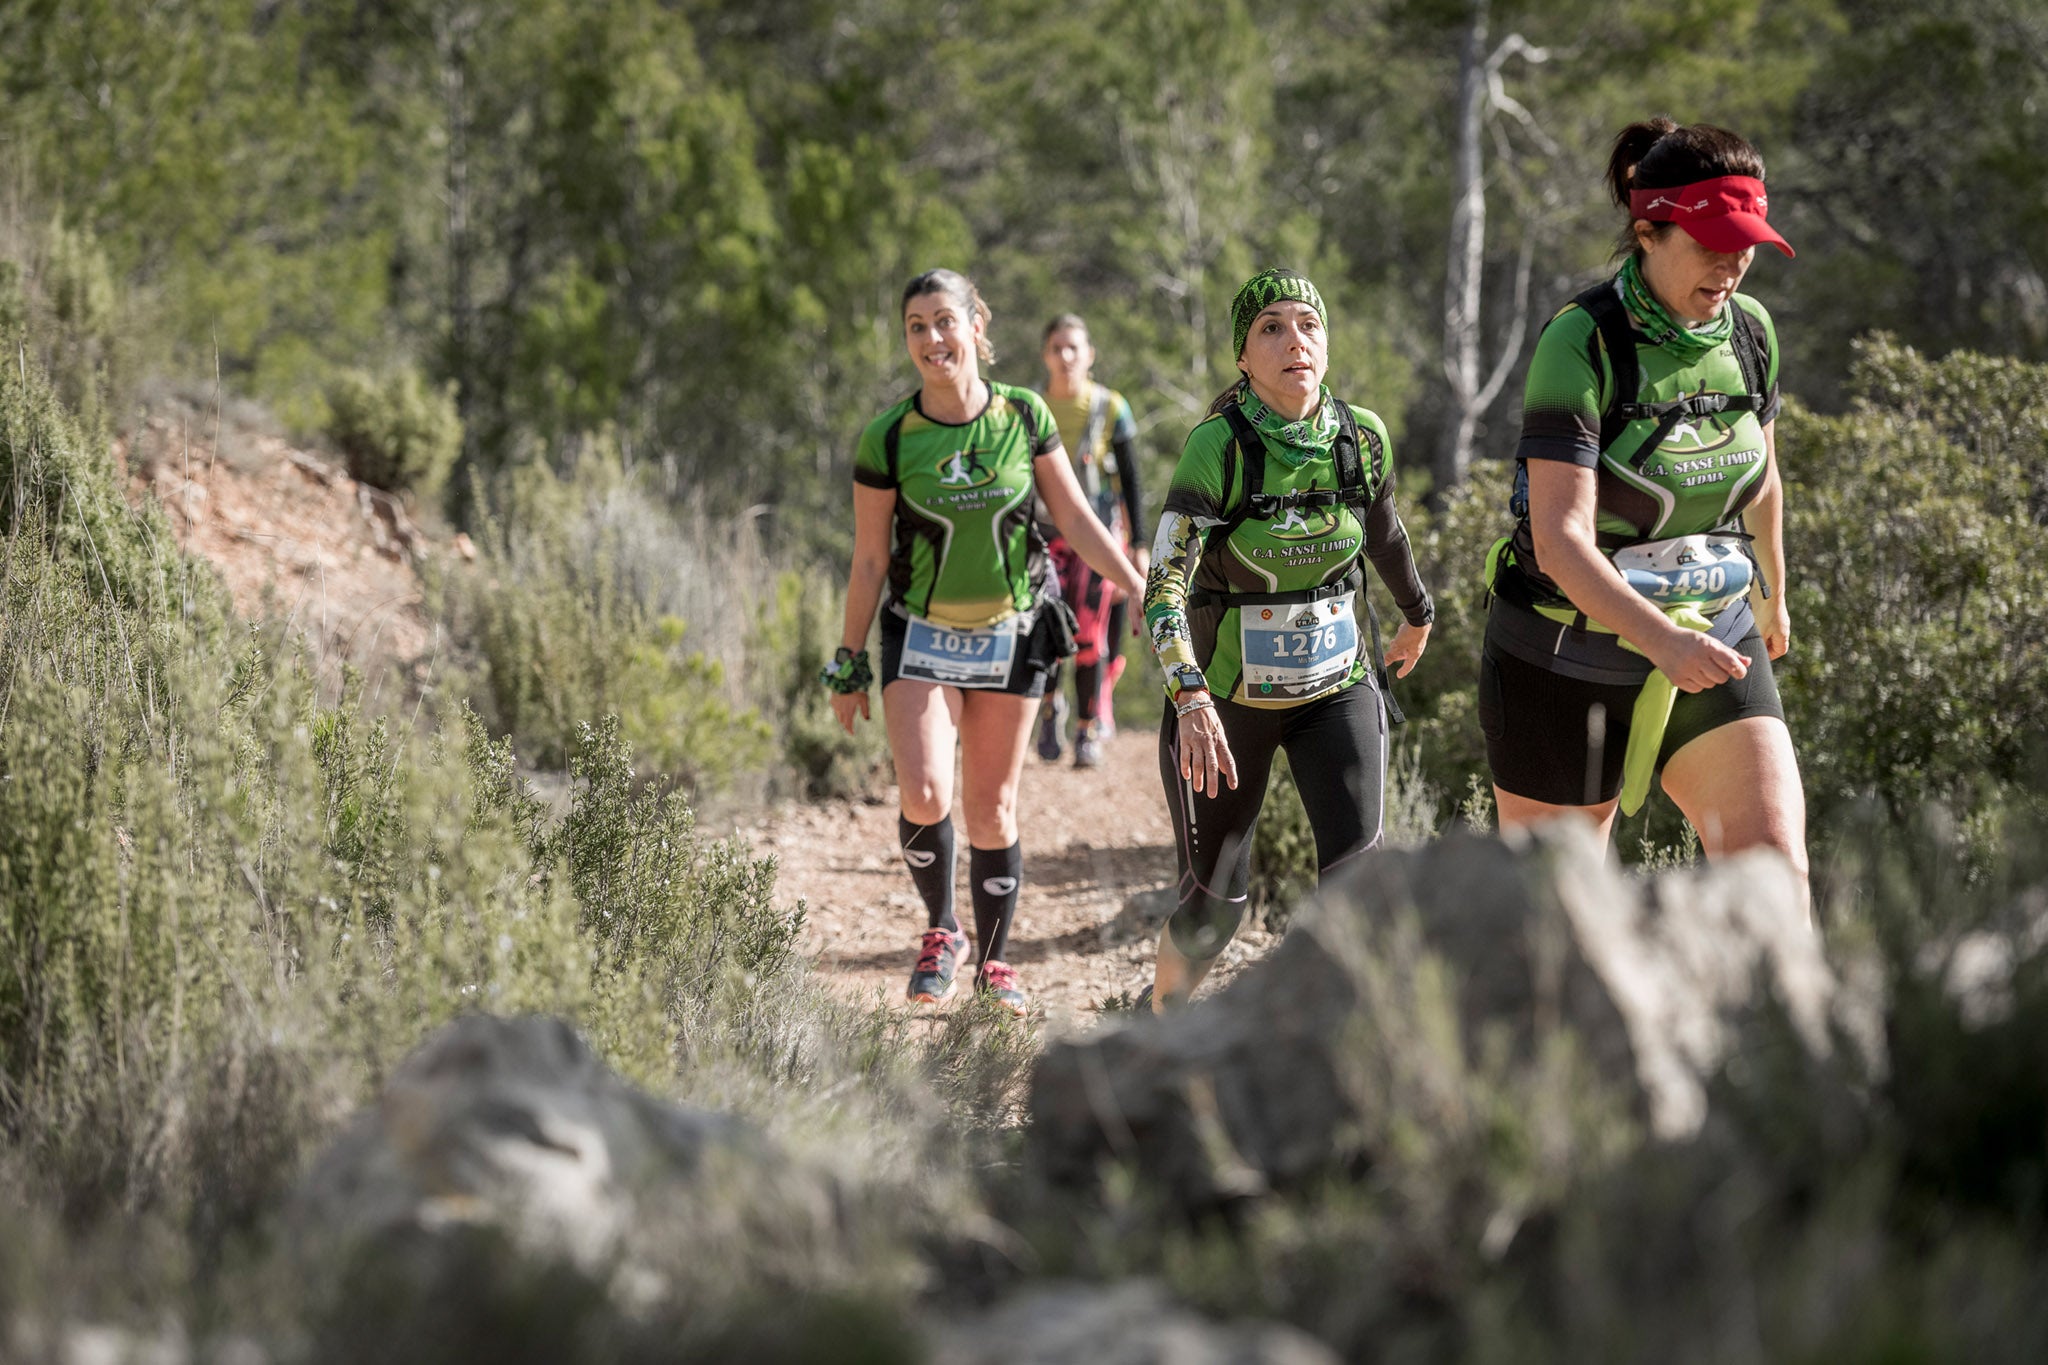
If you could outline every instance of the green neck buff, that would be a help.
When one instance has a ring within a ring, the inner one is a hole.
[[[1641,276],[1635,258],[1624,260],[1618,279],[1622,299],[1632,322],[1652,343],[1668,351],[1683,363],[1690,364],[1699,360],[1730,339],[1734,323],[1735,302],[1730,298],[1714,320],[1702,327],[1691,328],[1676,320],[1655,297]]]
[[[1288,421],[1268,407],[1253,391],[1248,381],[1241,381],[1237,389],[1236,400],[1247,419],[1269,442],[1274,454],[1290,467],[1297,467],[1313,458],[1329,458],[1339,429],[1327,385],[1321,386],[1318,404],[1300,420]]]

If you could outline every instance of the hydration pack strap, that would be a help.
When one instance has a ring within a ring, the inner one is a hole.
[[[1332,451],[1337,487],[1270,495],[1262,492],[1266,450],[1261,436],[1234,399],[1221,409],[1232,430],[1236,458],[1225,465],[1243,471],[1244,497],[1237,511],[1207,537],[1212,542],[1226,541],[1247,519],[1269,520],[1294,507],[1353,507],[1363,529],[1363,509],[1370,504],[1384,481],[1386,466],[1384,444],[1376,431],[1359,426],[1349,404],[1332,397],[1339,428]],[[1354,589],[1364,607],[1372,651],[1371,663],[1393,727],[1405,723],[1405,717],[1392,695],[1389,675],[1382,663],[1377,618],[1360,566],[1364,552],[1362,534],[1359,552],[1343,575],[1316,588],[1281,595],[1200,589],[1189,593],[1189,607],[1239,607],[1285,601],[1319,600]],[[1362,446],[1371,448],[1371,468],[1367,469]],[[1226,505],[1233,476],[1226,472]]]
[[[1611,281],[1583,291],[1574,301],[1592,317],[1606,353],[1612,382],[1610,401],[1603,410],[1600,441],[1603,452],[1612,448],[1631,422],[1651,419],[1658,423],[1627,460],[1638,471],[1681,419],[1731,412],[1762,412],[1766,402],[1766,367],[1754,318],[1732,298],[1724,305],[1736,310],[1730,338],[1748,392],[1741,394],[1703,394],[1655,403],[1640,403],[1640,373],[1636,345],[1637,333]]]
[[[1080,442],[1081,450],[1076,453],[1086,460],[1095,463],[1103,431],[1107,422],[1109,407],[1109,390],[1101,384],[1094,384],[1090,407]]]
[[[1339,429],[1332,451],[1337,487],[1272,494],[1262,492],[1266,450],[1262,438],[1236,402],[1228,403],[1221,412],[1232,428],[1235,465],[1243,470],[1245,495],[1237,511],[1220,528],[1225,539],[1248,519],[1269,520],[1292,508],[1349,506],[1361,510],[1371,502],[1383,477],[1385,465],[1384,445],[1376,431],[1360,428],[1348,404],[1334,399]],[[1362,452],[1361,441],[1372,448],[1371,471],[1367,471]]]
[[[1194,589],[1187,595],[1187,606],[1191,609],[1212,607],[1237,608],[1320,601],[1351,591],[1363,589],[1362,576],[1355,567],[1347,575],[1314,588],[1281,593],[1244,592],[1229,590]]]

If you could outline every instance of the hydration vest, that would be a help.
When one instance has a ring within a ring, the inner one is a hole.
[[[1640,401],[1641,380],[1635,328],[1611,279],[1588,288],[1571,300],[1591,317],[1607,356],[1611,381],[1608,401],[1601,414],[1600,445],[1603,457],[1613,451],[1632,423],[1648,420],[1656,423],[1625,461],[1638,472],[1681,421],[1730,413],[1762,413],[1768,401],[1767,367],[1761,324],[1731,297],[1725,306],[1735,310],[1730,341],[1747,391],[1739,394],[1706,393],[1649,403]],[[1523,607],[1537,604],[1536,588],[1519,572],[1500,572],[1515,568],[1514,549],[1533,544],[1529,521],[1527,463],[1518,459],[1509,509],[1518,522],[1513,534],[1496,542],[1487,555],[1485,574],[1487,590]],[[1607,552],[1651,541],[1651,536],[1603,531],[1596,533],[1596,547]],[[1713,533],[1749,538],[1739,527],[1739,517]]]
[[[1267,451],[1262,437],[1234,399],[1220,411],[1232,429],[1222,502],[1226,507],[1240,480],[1245,494],[1236,512],[1205,534],[1205,543],[1223,543],[1248,520],[1269,521],[1292,509],[1349,507],[1361,529],[1358,549],[1342,573],[1318,586],[1279,594],[1227,588],[1217,589],[1192,588],[1187,597],[1188,608],[1220,607],[1228,609],[1288,602],[1317,601],[1355,590],[1365,606],[1374,671],[1393,726],[1406,720],[1392,695],[1382,659],[1376,613],[1363,581],[1365,511],[1383,488],[1387,475],[1384,443],[1376,430],[1359,427],[1350,405],[1332,397],[1339,429],[1331,450],[1337,476],[1336,487],[1269,494],[1262,491]],[[1370,471],[1361,447],[1361,438],[1370,451]]]

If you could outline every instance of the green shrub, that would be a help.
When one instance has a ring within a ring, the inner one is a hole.
[[[938,1046],[899,1016],[842,1004],[806,972],[797,950],[803,908],[776,904],[773,863],[703,834],[679,792],[636,779],[622,721],[598,718],[570,739],[567,799],[554,810],[523,780],[513,747],[459,707],[426,733],[364,712],[359,685],[325,696],[279,637],[231,627],[209,578],[184,562],[154,513],[126,508],[103,446],[85,438],[38,374],[0,367],[0,483],[11,533],[0,545],[0,943],[12,967],[0,980],[0,1214],[24,1235],[0,1249],[0,1318],[72,1312],[100,1319],[263,1330],[275,1341],[303,1340],[324,1308],[270,1240],[270,1216],[314,1152],[428,1030],[463,1011],[546,1012],[569,1019],[626,1075],[657,1093],[739,1112],[836,1177],[837,1242],[804,1239],[814,1208],[778,1234],[775,1202],[735,1190],[676,1235],[660,1266],[673,1301],[646,1304],[648,1329],[673,1342],[745,1337],[756,1305],[800,1289],[871,1305],[883,1326],[906,1315],[919,1273],[912,1249],[974,1210],[966,1164],[937,1165],[962,1130],[997,1126],[1014,1097],[1026,1034],[964,1024]]]
[[[344,456],[350,476],[375,488],[406,494],[428,503],[438,497],[461,449],[463,434],[451,384],[435,389],[412,367],[403,367],[378,375],[351,369],[336,376],[327,388],[328,435]]]
[[[1787,533],[1794,648],[1781,670],[1781,686],[1811,808],[1818,823],[1848,818],[1868,798],[1905,817],[1930,800],[1951,808],[1965,824],[2009,801],[2038,801],[2048,790],[2048,597],[2048,545],[2039,534],[2048,490],[2048,367],[1960,353],[1936,361],[1880,336],[1858,344],[1850,412],[1823,418],[1792,407],[1780,425],[1780,452],[1787,480]]]
[[[773,733],[754,705],[747,641],[773,574],[712,541],[713,531],[700,525],[692,535],[649,496],[608,450],[588,452],[566,480],[541,467],[525,468],[499,482],[494,511],[479,532],[481,556],[473,568],[456,568],[439,585],[443,613],[456,639],[471,641],[483,667],[486,719],[535,763],[557,769],[568,766],[580,728],[612,713],[646,770],[679,779],[699,796],[732,790],[759,778],[772,761]],[[701,621],[710,640],[691,649]]]
[[[819,681],[820,672],[836,650],[840,636],[843,587],[822,575],[785,571],[776,581],[774,604],[759,631],[755,656],[768,676],[762,691],[773,699],[773,721],[780,734],[783,756],[805,795],[817,798],[843,798],[873,787],[887,762],[886,734],[881,724],[879,688],[870,690],[871,723],[857,723],[854,734],[848,735],[831,709],[829,694]]]

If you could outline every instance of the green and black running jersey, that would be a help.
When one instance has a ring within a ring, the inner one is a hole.
[[[1059,450],[1059,432],[1041,397],[1024,388],[990,381],[988,405],[969,422],[955,426],[930,419],[918,409],[916,395],[900,400],[864,428],[855,456],[855,482],[897,492],[889,582],[894,600],[912,614],[956,629],[988,625],[1035,606],[1048,571],[1045,544],[1036,527],[1035,460]]]
[[[1557,313],[1540,336],[1529,368],[1517,460],[1557,460],[1597,470],[1598,530],[1605,545],[1699,534],[1732,524],[1761,490],[1767,462],[1762,427],[1774,419],[1779,408],[1778,349],[1770,316],[1758,301],[1738,293],[1731,301],[1757,322],[1764,342],[1765,392],[1760,412],[1729,411],[1676,422],[1653,452],[1638,450],[1658,424],[1648,417],[1629,422],[1606,451],[1601,448],[1602,415],[1617,403],[1652,404],[1704,394],[1744,394],[1749,390],[1732,338],[1690,364],[1635,331],[1640,391],[1616,396],[1604,340],[1591,314],[1575,302]],[[1545,594],[1555,590],[1538,566],[1526,517],[1514,539],[1514,560]]]
[[[1346,579],[1365,554],[1407,618],[1418,623],[1430,619],[1431,603],[1414,569],[1406,534],[1394,509],[1390,459],[1361,518],[1349,504],[1292,507],[1271,518],[1246,517],[1224,538],[1221,531],[1245,504],[1246,478],[1235,466],[1232,426],[1224,416],[1214,414],[1197,425],[1188,437],[1165,500],[1145,601],[1146,621],[1170,688],[1177,693],[1192,684],[1252,706],[1291,706],[1303,699],[1245,684],[1239,612],[1264,608],[1191,604],[1191,600],[1220,593],[1279,594],[1304,592]],[[1292,462],[1267,442],[1262,491],[1269,496],[1338,488],[1336,463],[1329,455]],[[1362,441],[1376,433],[1381,449],[1389,448],[1385,427],[1374,412],[1353,406]],[[1354,684],[1379,662],[1362,650],[1343,686]]]

